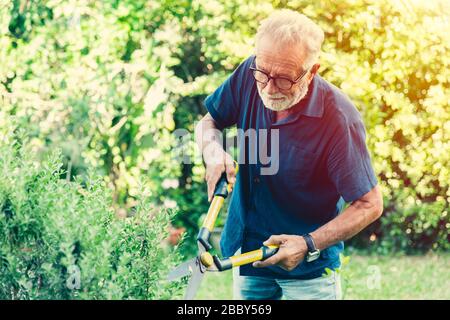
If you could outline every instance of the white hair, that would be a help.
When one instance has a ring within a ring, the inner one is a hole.
[[[317,62],[324,39],[324,32],[319,26],[306,16],[295,11],[287,9],[280,10],[277,10],[261,22],[256,35],[256,48],[263,37],[267,36],[282,44],[301,44],[306,51],[307,56],[304,65],[308,68]]]

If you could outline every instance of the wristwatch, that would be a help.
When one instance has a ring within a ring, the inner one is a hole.
[[[314,261],[318,259],[320,255],[320,250],[316,248],[314,241],[310,234],[306,234],[302,236],[307,244],[308,250],[306,257],[306,261],[309,262],[310,262]]]

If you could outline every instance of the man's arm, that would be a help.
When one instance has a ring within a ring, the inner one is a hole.
[[[383,201],[381,192],[378,185],[359,199],[355,201],[338,216],[313,232],[311,234],[317,248],[322,250],[336,243],[350,238],[358,233],[374,221],[380,217],[383,211]],[[276,264],[289,271],[294,269],[304,258],[307,252],[307,247],[306,243],[302,237],[297,235],[273,235],[263,245],[275,244],[280,246],[278,253],[264,261],[254,263],[254,267],[263,267]]]
[[[211,143],[215,144],[219,149],[223,149],[220,143],[221,139],[220,130],[219,132],[218,127],[211,115],[208,112],[198,123],[195,128],[195,136],[196,142],[202,155],[202,157],[207,146]]]
[[[220,177],[222,172],[226,171],[228,181],[233,185],[235,181],[235,169],[232,157],[223,149],[221,141],[222,141],[222,134],[212,116],[208,113],[200,120],[195,129],[195,136],[196,142],[203,157],[206,167],[205,180],[207,181],[208,191],[208,201],[211,201],[215,186]]]
[[[383,198],[379,186],[377,185],[370,191],[359,199],[355,201],[340,214],[335,218],[315,231],[311,233],[313,239],[317,248],[321,250],[325,249],[340,241],[346,240],[352,237],[358,233],[381,216],[383,211]]]

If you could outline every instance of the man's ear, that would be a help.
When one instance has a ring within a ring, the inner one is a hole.
[[[314,76],[318,71],[320,67],[320,64],[317,63],[315,64],[311,67],[308,77],[308,80],[311,81]]]

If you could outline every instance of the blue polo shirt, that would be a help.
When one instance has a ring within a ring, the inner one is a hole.
[[[226,221],[220,243],[223,256],[232,256],[240,247],[243,253],[257,249],[272,235],[286,234],[299,235],[312,232],[337,216],[341,211],[345,203],[357,200],[376,186],[377,182],[365,141],[365,129],[361,116],[348,97],[336,87],[316,74],[311,82],[307,94],[295,107],[296,112],[275,123],[275,112],[265,107],[258,93],[255,80],[249,68],[255,58],[254,54],[247,59],[203,102],[220,129],[236,125],[238,129],[246,130],[251,129],[266,129],[268,134],[264,143],[256,143],[250,139],[239,139],[239,171],[231,198]],[[343,243],[339,242],[321,252],[320,258],[312,262],[303,261],[293,270],[289,272],[278,266],[255,268],[250,264],[240,268],[240,274],[285,279],[309,279],[320,277],[327,267],[333,269],[340,266],[339,254],[343,249]],[[274,157],[268,164],[258,156],[256,162],[249,160],[250,150],[258,151],[260,146],[268,148],[270,155],[271,129],[278,129],[279,143],[278,158]],[[261,169],[272,165],[278,160],[278,172],[273,175],[263,175]],[[262,138],[258,135],[257,141]]]

